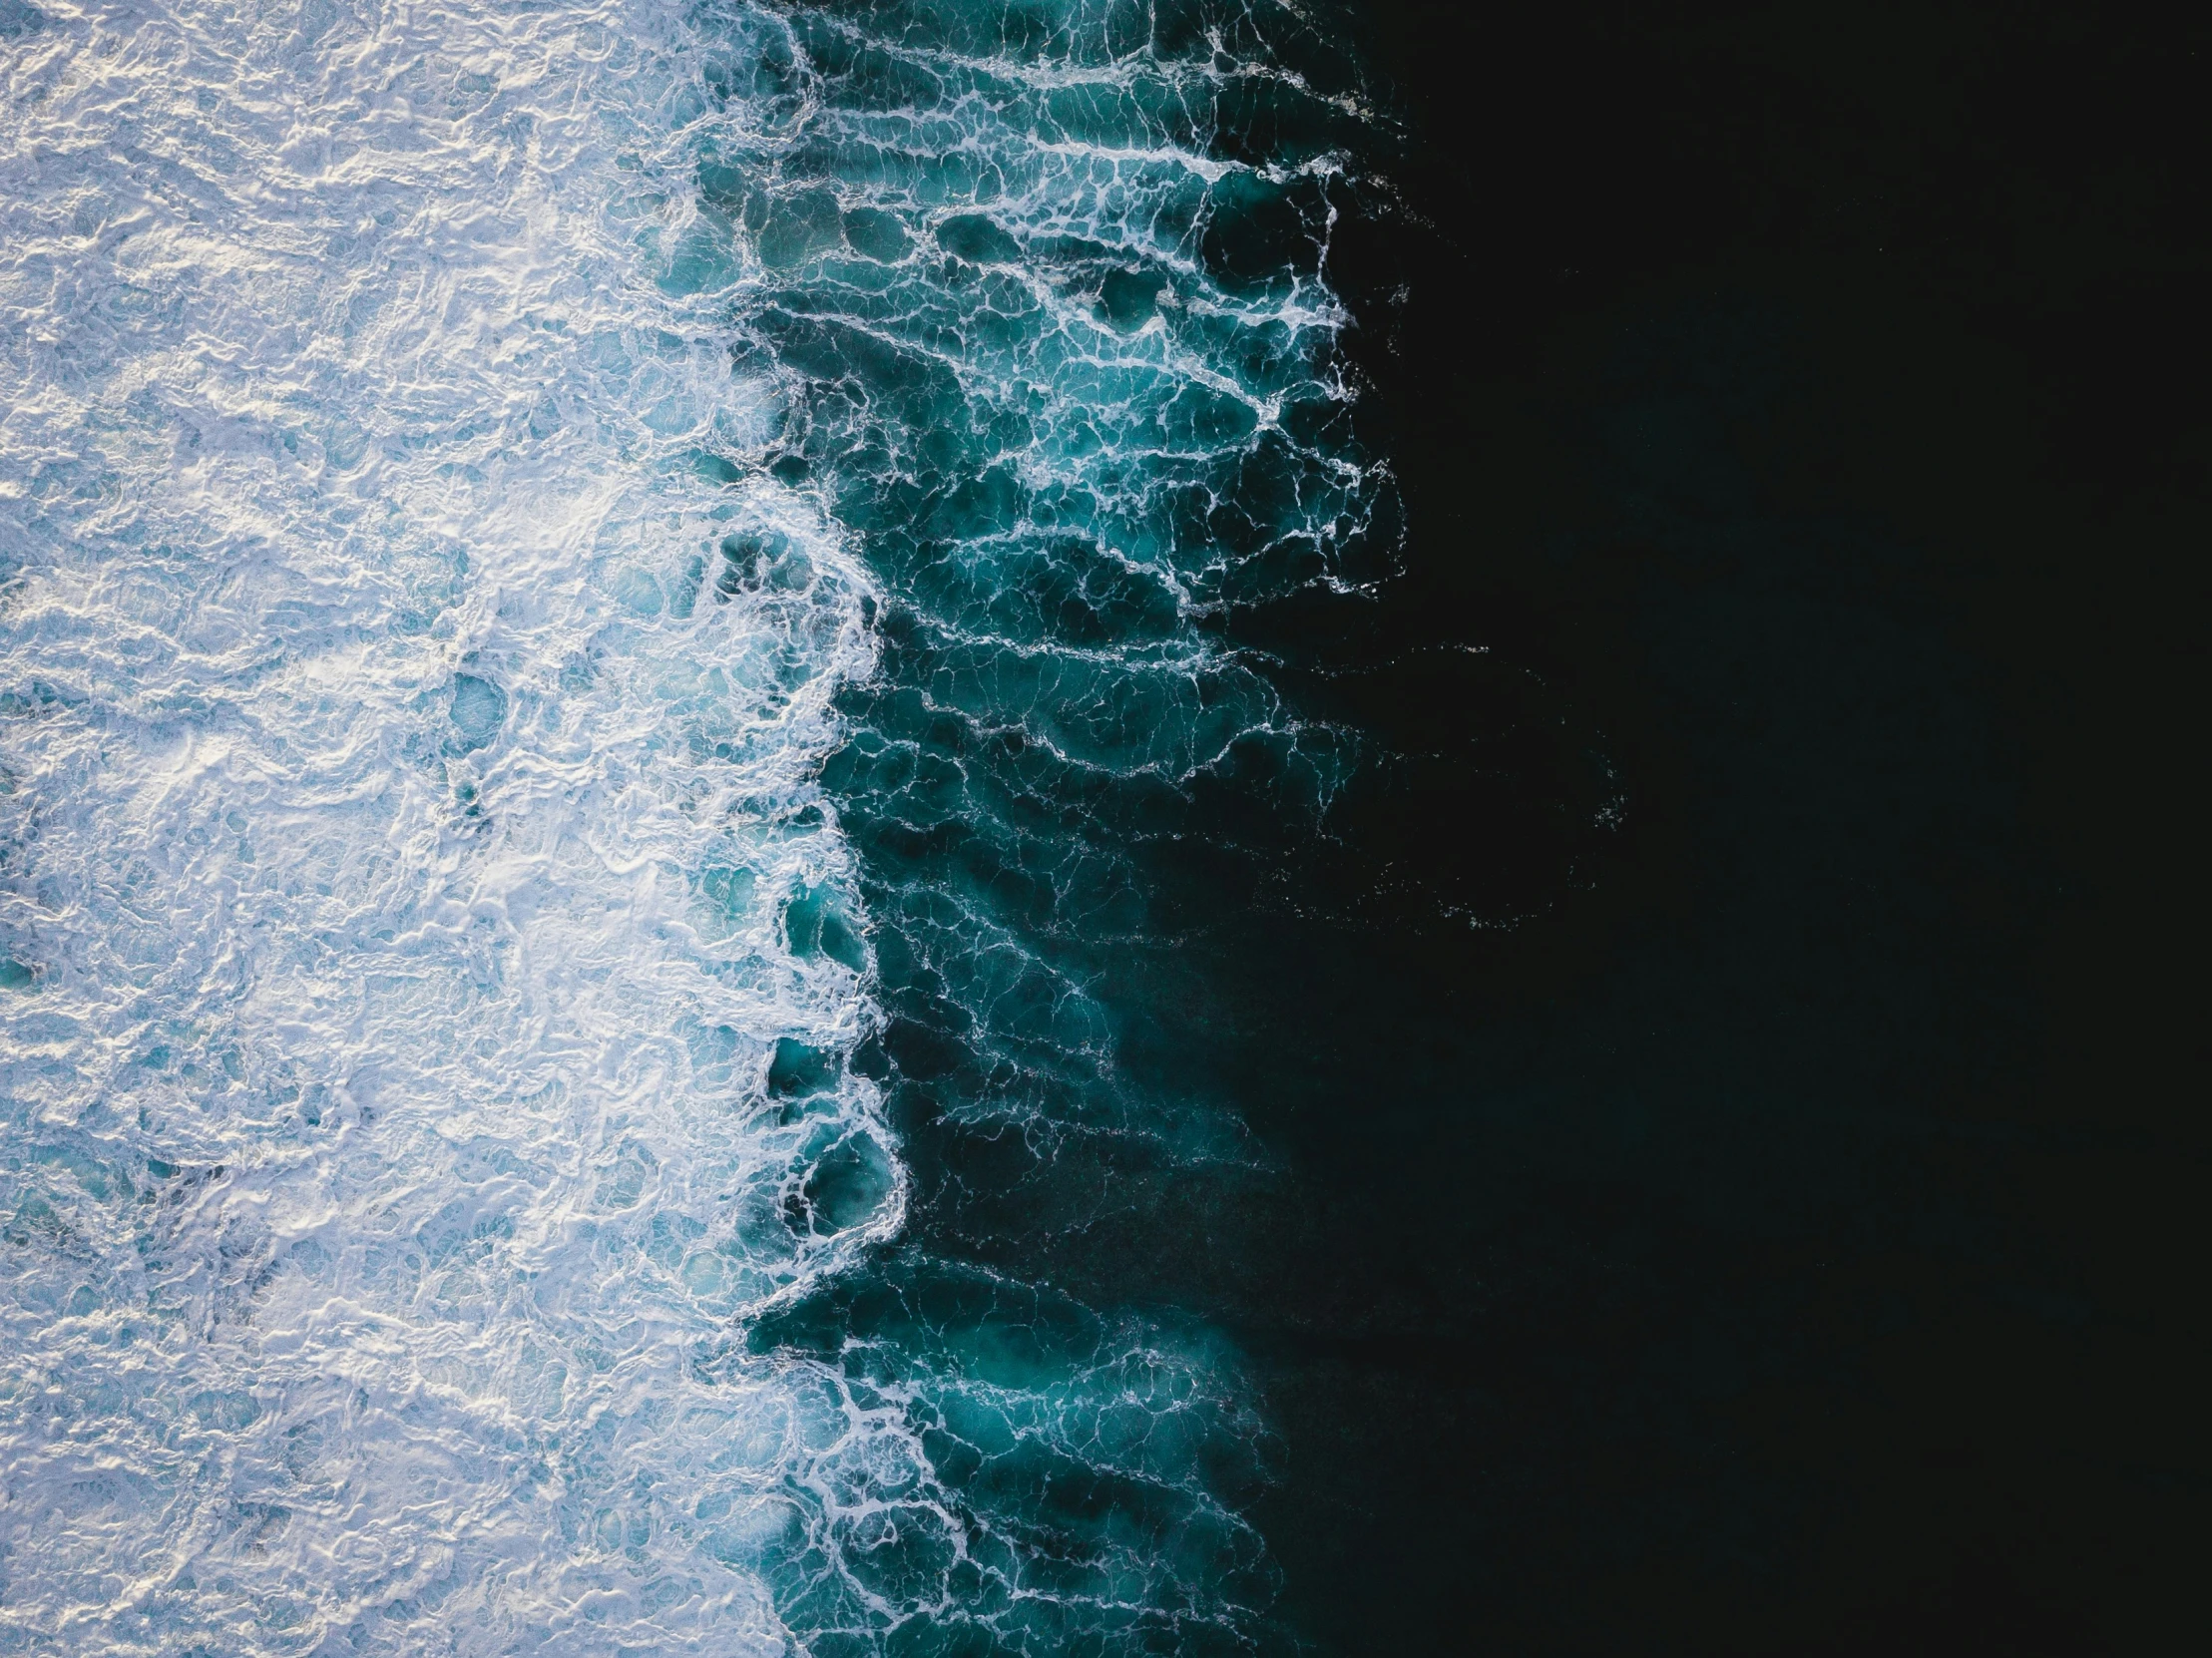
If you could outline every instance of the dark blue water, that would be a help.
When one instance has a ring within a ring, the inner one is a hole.
[[[792,444],[888,573],[885,676],[848,703],[861,735],[825,772],[861,848],[891,1024],[854,1061],[885,1078],[919,1178],[915,1230],[889,1283],[850,1280],[755,1338],[886,1357],[1019,1282],[1068,1296],[1085,1364],[1101,1309],[1173,1310],[1255,1411],[1215,1427],[1166,1481],[1254,1521],[1249,1554],[1187,1570],[1235,1640],[1388,1652],[1446,1644],[1546,1651],[1937,1640],[1962,1623],[2064,1649],[2132,1617],[2097,1598],[2114,1556],[2046,1515],[2052,1502],[2130,1508],[2126,1453],[2097,1431],[2039,1427],[2097,1374],[2069,1356],[2126,1317],[2018,1185],[2082,1142],[2045,1038],[2051,983],[2028,964],[2067,928],[2068,861],[2035,790],[2056,788],[2019,677],[2037,651],[2065,652],[2066,555],[2021,470],[2037,445],[2074,489],[2112,488],[2073,411],[2031,431],[2005,425],[2024,396],[2098,400],[2095,360],[2125,300],[1997,294],[1979,249],[1897,277],[1883,261],[1943,245],[1959,175],[1909,188],[1903,160],[1806,162],[1797,134],[1856,129],[1847,93],[1782,111],[1802,40],[1760,70],[1560,25],[1498,34],[1425,12],[1275,13],[1152,14],[1152,60],[1206,65],[1080,108],[1084,141],[1142,151],[1163,133],[1231,169],[1216,186],[1123,173],[1127,220],[1010,201],[927,251],[1011,333],[978,333],[969,300],[885,286],[865,344],[837,332],[853,301],[803,284],[769,338],[837,392]],[[1186,1498],[1045,1459],[976,1488],[1048,1552],[1098,1562],[1101,1525],[1180,1526]],[[1284,411],[1269,426],[1114,344],[1074,371],[1098,414],[1061,413],[1069,369],[1034,344],[1040,277],[1123,340],[1158,328]],[[1701,94],[1782,128],[1769,155],[1742,155],[1695,125]],[[896,60],[849,49],[831,103],[863,108]],[[2123,1131],[2082,1156],[2097,1213],[2131,1165]],[[1058,142],[1071,105],[999,95],[1013,129]],[[1016,57],[1097,50],[1024,23],[1001,35]],[[959,30],[899,15],[879,38],[935,52]],[[908,461],[869,424],[891,408],[931,434]],[[2002,568],[2005,539],[2051,548],[2033,574]],[[1152,1622],[1144,1638],[1180,1650],[1191,1628]],[[1971,122],[1938,99],[1905,122]],[[2083,343],[2040,351],[2058,314]],[[1099,559],[1140,547],[1159,575]],[[1238,331],[1194,331],[1220,305]]]
[[[2140,583],[2159,584],[2204,503],[2178,473],[2176,379],[2142,390],[2114,359],[2202,349],[2179,286],[2138,266],[2176,200],[2062,228],[1987,207],[1993,161],[1925,174],[1911,158],[1993,123],[2014,167],[2093,198],[2127,149],[2034,147],[2036,95],[2072,85],[2061,42],[2024,41],[1977,96],[1832,78],[1814,37],[1621,39],[1572,19],[1502,30],[1387,6],[1306,20],[1349,52],[1255,12],[1241,49],[1304,83],[1240,82],[1190,128],[1214,155],[1287,175],[1330,145],[1331,168],[1231,205],[1192,245],[1207,281],[1246,304],[1320,274],[1358,327],[1308,336],[1315,419],[1300,445],[1218,427],[1173,647],[1204,651],[1179,705],[1123,676],[1170,631],[1064,541],[1021,601],[981,596],[921,501],[974,487],[958,469],[856,487],[869,506],[896,498],[904,587],[864,738],[829,768],[864,849],[893,1017],[881,1049],[923,1194],[898,1292],[850,1283],[787,1327],[815,1345],[906,1342],[928,1284],[983,1273],[1199,1320],[1263,1426],[1195,1448],[1189,1474],[1255,1525],[1263,1575],[1238,1583],[1237,1639],[1373,1651],[2081,1649],[2156,1623],[2188,1485],[2171,1444],[2123,1426],[2130,1365],[2166,1373],[2159,1272],[2181,1210],[2155,1074],[2169,1048],[2097,983],[2131,890],[2069,771],[2113,777],[2096,727],[2172,690],[2080,640],[2081,549],[2132,513]],[[1083,1551],[1098,1515],[1150,1511],[1131,1491],[1040,1465],[1014,1499],[1033,1518],[1080,1489],[1039,1545]],[[1108,646],[1111,671],[975,668],[977,635]],[[1039,725],[1142,697],[1138,729],[1082,752]],[[1161,752],[1206,707],[1222,737]],[[2054,290],[2068,236],[2099,251]],[[1081,1007],[1082,1038],[1035,1039]],[[2180,1395],[2144,1376],[2165,1428]]]

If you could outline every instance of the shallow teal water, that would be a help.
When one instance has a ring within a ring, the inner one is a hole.
[[[1280,1458],[1260,1401],[1230,1348],[1203,1329],[1086,1305],[1025,1274],[1115,1204],[1112,1184],[1261,1161],[1265,1154],[1216,1091],[1168,1085],[1126,1063],[1129,1006],[1108,988],[1122,962],[1173,938],[1147,849],[1191,834],[1278,840],[1310,831],[1359,758],[1354,733],[1298,717],[1257,662],[1220,646],[1204,623],[1226,607],[1375,578],[1387,562],[1387,479],[1356,446],[1335,347],[1345,319],[1321,273],[1357,108],[1320,40],[1285,13],[1104,7],[1031,14],[889,7],[794,16],[788,56],[814,70],[803,138],[708,154],[701,194],[759,248],[762,301],[748,320],[764,362],[802,388],[770,463],[856,530],[880,584],[880,672],[840,694],[851,734],[822,774],[857,853],[886,1025],[852,1055],[925,1160],[916,1230],[900,1252],[754,1327],[754,1350],[805,1352],[875,1384],[922,1387],[939,1476],[999,1555],[912,1639],[960,1650],[1233,1650],[1274,1641],[1275,1568],[1242,1512]],[[778,550],[726,545],[723,586],[741,592]]]

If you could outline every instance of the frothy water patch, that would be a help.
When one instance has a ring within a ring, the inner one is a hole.
[[[870,1084],[839,1061],[869,1022],[859,951],[809,944],[851,902],[846,854],[810,777],[836,735],[830,689],[870,667],[862,576],[834,525],[771,478],[728,479],[773,414],[774,388],[730,372],[726,318],[665,294],[637,242],[671,211],[666,153],[697,104],[694,51],[672,18],[635,8],[85,7],[10,50],[0,154],[0,406],[6,847],[0,1394],[6,1464],[0,1642],[98,1652],[785,1650],[762,1558],[785,1529],[833,1538],[859,1469],[915,1458],[896,1421],[813,1365],[699,1360],[732,1326],[897,1229],[904,1179]],[[727,537],[773,537],[791,552],[785,577],[742,592],[701,592],[705,566]],[[803,1101],[777,1096],[775,1054],[795,1040],[826,1057]]]

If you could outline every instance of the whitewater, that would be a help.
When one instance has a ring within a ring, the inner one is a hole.
[[[1035,732],[1028,760],[1174,789],[1240,744],[1274,743],[1308,795],[1340,752],[1188,626],[1223,592],[1331,580],[1363,474],[1286,429],[1345,398],[1299,343],[1342,322],[1311,275],[1209,286],[1189,212],[1121,265],[1163,202],[1313,186],[1326,166],[1266,170],[1207,156],[1176,100],[1240,83],[1217,30],[1165,70],[1142,33],[1086,55],[1012,13],[955,22],[917,59],[815,18],[813,57],[873,53],[896,97],[830,97],[783,13],[659,3],[0,0],[0,1651],[138,1654],[1247,1650],[1273,1590],[1264,1550],[1207,1473],[1265,1436],[1217,1345],[912,1253],[913,1176],[892,1111],[878,952],[928,935],[1006,1084],[943,1108],[1023,1119],[1113,1082],[1106,1016],[981,896],[918,877],[877,917],[849,826],[854,759],[927,751],[895,726],[884,616],[950,593],[936,710]],[[858,1283],[888,1295],[907,1323],[808,1343],[759,1333]],[[944,407],[901,411],[870,377],[919,340],[937,353]],[[931,552],[904,488],[935,466],[966,514]],[[876,820],[999,809],[920,794],[913,763],[874,795]],[[1124,893],[1129,877],[1073,841],[1064,868]],[[1060,878],[1079,932],[1109,905]],[[1091,136],[1030,129],[1090,108]]]
[[[655,285],[652,244],[689,206],[668,151],[696,110],[696,67],[671,16],[638,8],[183,6],[90,7],[9,43],[0,196],[6,776],[5,1258],[3,1642],[17,1650],[432,1651],[784,1650],[757,1568],[763,1538],[845,1504],[925,1500],[898,1416],[820,1374],[760,1360],[702,1381],[700,1343],[898,1224],[900,1181],[865,1078],[797,1113],[764,1112],[750,1087],[783,1037],[839,1046],[869,1018],[853,967],[788,947],[781,910],[847,882],[842,845],[807,779],[833,736],[829,688],[869,665],[863,582],[829,524],[770,479],[733,489],[700,466],[758,443],[773,391],[729,372],[727,321]],[[782,580],[728,603],[699,602],[702,556],[744,526],[775,526],[798,548]],[[807,1204],[808,1178],[843,1164],[862,1173],[839,1226]]]

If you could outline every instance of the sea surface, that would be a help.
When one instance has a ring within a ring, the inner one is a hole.
[[[1347,59],[1296,9],[1267,5],[222,4],[8,4],[0,19],[0,1650],[114,1654],[1228,1652],[1276,1642],[1277,1566],[1245,1511],[1273,1453],[1265,1405],[1206,1322],[1077,1295],[989,1242],[1075,1234],[1121,1180],[1263,1166],[1270,1154],[1219,1092],[1130,1073],[1109,982],[1126,953],[1172,947],[1143,848],[1198,833],[1261,849],[1311,831],[1361,759],[1357,731],[1303,715],[1205,623],[1230,606],[1371,581],[1389,567],[1388,475],[1354,440],[1325,259],[1349,135],[1367,122]]]
[[[2201,134],[2212,34],[2053,7],[1479,6],[1405,0],[0,0],[0,1655],[956,1658],[2157,1652],[2193,1616],[2206,1491],[2201,994],[2177,959],[2204,928],[2192,789],[2212,489]]]

